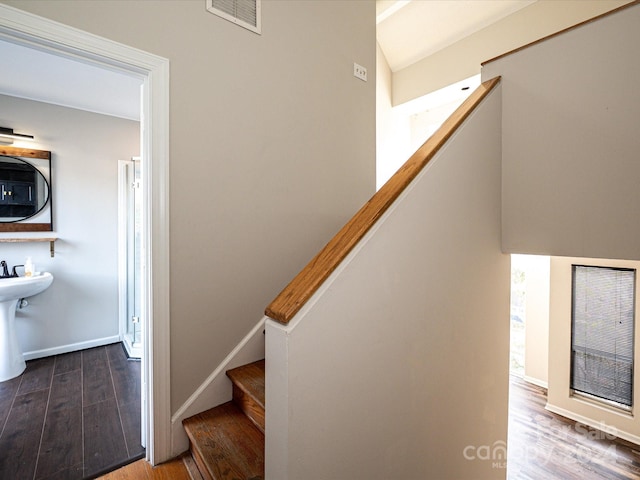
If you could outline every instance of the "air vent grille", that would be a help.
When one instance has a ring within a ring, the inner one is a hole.
[[[259,34],[261,33],[261,0],[206,0],[207,10],[212,13],[247,29]]]

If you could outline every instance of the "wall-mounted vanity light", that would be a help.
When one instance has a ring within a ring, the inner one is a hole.
[[[14,140],[25,140],[30,141],[34,140],[34,136],[25,134],[15,133],[13,129],[5,127],[0,127],[0,143],[5,144],[12,144]]]

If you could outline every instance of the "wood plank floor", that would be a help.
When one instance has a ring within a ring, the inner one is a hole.
[[[640,479],[640,447],[616,437],[609,432],[601,432],[545,410],[547,398],[545,389],[528,383],[517,377],[512,377],[510,387],[509,424],[507,474],[508,480],[599,480],[606,479],[635,480]]]
[[[25,372],[19,377],[0,383],[0,479],[24,480],[57,479],[73,480],[93,477],[131,461],[144,457],[145,450],[140,444],[140,362],[128,360],[121,343],[29,361]]]

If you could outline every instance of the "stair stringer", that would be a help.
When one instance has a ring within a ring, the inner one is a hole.
[[[176,456],[189,449],[189,441],[182,424],[183,420],[196,414],[202,412],[226,402],[232,400],[232,383],[226,375],[227,370],[265,358],[265,351],[264,330],[266,317],[263,317],[249,332],[175,413],[171,419],[171,456]]]

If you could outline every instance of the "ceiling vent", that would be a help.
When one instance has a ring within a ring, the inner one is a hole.
[[[261,0],[206,0],[206,7],[208,11],[225,19],[261,35]]]

